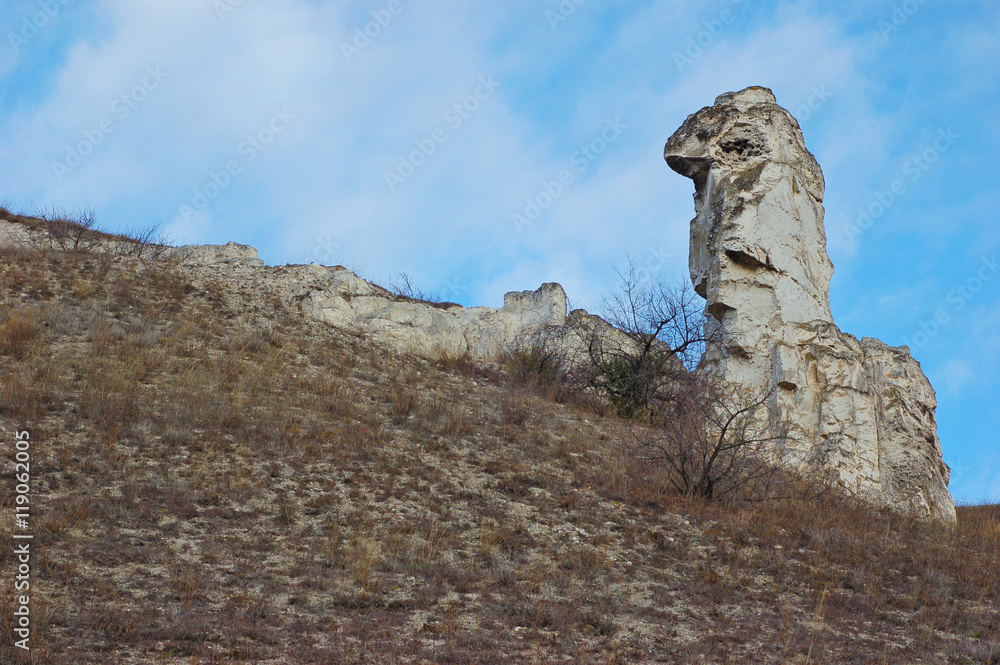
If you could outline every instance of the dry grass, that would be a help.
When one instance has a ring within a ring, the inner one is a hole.
[[[29,661],[5,639],[0,644],[0,663],[217,663],[996,663],[1000,630],[1000,507],[963,507],[954,533],[840,500],[731,505],[677,497],[659,468],[628,454],[629,424],[577,404],[554,404],[535,390],[504,382],[461,359],[438,365],[388,356],[359,340],[307,322],[272,302],[266,279],[250,288],[224,274],[201,274],[126,257],[107,261],[85,252],[5,252],[0,260],[5,297],[0,323],[0,426],[6,431],[31,427],[33,444],[35,648]],[[13,471],[8,459],[1,471],[0,507],[10,514]],[[0,587],[0,633],[9,629],[13,609],[10,584]],[[6,581],[15,559],[5,545],[0,560]],[[10,544],[11,524],[3,520],[0,541]]]
[[[29,351],[33,342],[40,335],[40,328],[35,311],[19,309],[8,313],[0,322],[0,355],[7,355],[22,359]]]

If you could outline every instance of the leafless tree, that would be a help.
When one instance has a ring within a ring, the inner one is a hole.
[[[705,331],[704,300],[695,293],[687,279],[670,282],[665,277],[654,275],[643,281],[630,258],[627,271],[617,270],[617,288],[605,301],[603,314],[611,325],[623,331],[638,344],[640,355],[648,355],[657,351],[669,353],[676,358],[690,371],[694,370],[707,342],[712,341]]]
[[[618,281],[614,292],[605,301],[603,312],[610,329],[594,326],[584,331],[587,361],[576,373],[582,383],[606,395],[622,417],[630,417],[656,410],[658,405],[671,400],[676,386],[698,363],[707,343],[714,340],[715,328],[706,327],[702,301],[687,281],[670,282],[661,276],[643,280],[631,260],[626,270],[617,270]]]
[[[780,473],[780,456],[788,438],[787,427],[769,411],[775,389],[750,389],[704,376],[690,375],[676,392],[672,401],[661,404],[656,414],[654,436],[640,444],[641,455],[665,465],[670,484],[682,495],[710,498],[739,495],[746,498],[767,496]]]

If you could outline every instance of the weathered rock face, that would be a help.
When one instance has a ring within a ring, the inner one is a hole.
[[[315,280],[302,301],[302,311],[308,316],[343,328],[356,330],[402,351],[430,359],[468,355],[478,360],[494,360],[499,352],[520,339],[528,337],[545,329],[563,327],[567,318],[567,299],[562,287],[555,283],[544,284],[535,291],[512,292],[505,295],[503,308],[476,307],[468,308],[459,305],[429,303],[403,298],[358,277],[351,271],[341,268],[328,268],[314,264],[308,268]]]
[[[11,222],[4,219],[0,219],[0,247],[24,247],[30,245],[31,237],[27,229],[24,225]]]
[[[697,292],[706,298],[710,325],[719,329],[721,341],[708,347],[701,369],[751,388],[776,387],[774,414],[790,426],[789,463],[815,462],[835,470],[845,487],[870,501],[954,521],[954,503],[947,489],[949,470],[943,461],[934,416],[936,401],[933,389],[906,347],[889,347],[875,339],[857,339],[834,326],[829,303],[829,283],[834,270],[825,249],[823,218],[824,179],[819,165],[806,147],[798,124],[766,88],[753,87],[718,97],[713,105],[691,115],[665,145],[665,159],[671,168],[695,181],[695,217],[691,223],[690,273]]]
[[[259,257],[257,249],[251,246],[232,242],[222,245],[187,245],[179,247],[173,250],[173,254],[179,259],[182,264],[199,265],[208,265],[238,263],[256,266],[263,266],[264,262]]]

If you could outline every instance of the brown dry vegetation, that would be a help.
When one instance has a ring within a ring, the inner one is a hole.
[[[14,430],[30,429],[32,445],[32,652],[11,647],[13,459],[5,453],[0,470],[0,662],[213,664],[272,663],[1000,663],[1000,508],[992,506],[961,508],[954,532],[832,498],[739,505],[676,497],[659,472],[630,453],[630,423],[582,406],[548,399],[560,392],[507,381],[461,361],[436,365],[390,355],[358,338],[307,321],[265,292],[191,274],[168,263],[74,252],[4,250],[0,262],[0,418],[6,452]]]

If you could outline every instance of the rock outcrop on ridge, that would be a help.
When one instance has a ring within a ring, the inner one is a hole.
[[[538,290],[506,293],[503,308],[467,307],[451,303],[432,303],[401,297],[366,281],[344,268],[329,268],[313,264],[309,269],[317,280],[302,299],[301,309],[308,316],[342,328],[356,330],[402,351],[430,359],[457,358],[467,355],[478,360],[492,360],[508,346],[551,327],[554,333],[565,326],[567,318],[567,298],[562,287],[555,283],[545,283]]]
[[[502,308],[466,307],[453,303],[428,302],[397,294],[367,281],[342,266],[324,266],[317,264],[268,267],[259,257],[257,248],[229,241],[224,245],[187,245],[176,247],[155,245],[157,257],[172,260],[195,275],[236,280],[233,288],[252,288],[263,279],[282,301],[294,304],[306,317],[352,332],[359,333],[376,342],[430,360],[469,357],[479,362],[495,362],[506,352],[542,344],[548,353],[571,365],[586,355],[588,341],[595,335],[619,348],[628,348],[634,343],[622,332],[582,310],[568,311],[568,301],[561,284],[545,283],[535,290],[507,292]],[[23,223],[0,218],[0,247],[47,247],[45,228],[30,228]],[[136,256],[135,242],[95,231],[88,239],[87,249],[119,256]]]
[[[817,463],[834,471],[846,488],[869,501],[954,522],[956,509],[947,487],[949,475],[936,432],[934,390],[906,347],[890,347],[875,339],[858,339],[837,329],[830,312],[829,285],[834,269],[827,254],[823,218],[824,177],[818,163],[806,147],[798,124],[767,88],[753,87],[719,96],[713,105],[690,116],[665,145],[665,158],[671,169],[695,181],[695,218],[691,221],[690,270],[695,289],[707,302],[708,325],[717,329],[719,342],[709,345],[700,368],[745,387],[775,389],[772,416],[787,423],[790,435],[786,456],[789,464]]]
[[[231,242],[224,245],[186,245],[178,247],[172,250],[172,254],[181,264],[196,265],[211,265],[235,263],[253,266],[265,266],[264,261],[259,258],[258,250],[252,246]]]
[[[478,362],[489,363],[497,361],[505,352],[535,348],[553,354],[566,368],[576,366],[587,358],[589,341],[596,335],[605,346],[629,350],[635,342],[599,317],[578,309],[568,313],[568,300],[563,288],[559,283],[544,283],[537,290],[507,292],[503,307],[465,307],[457,304],[428,302],[400,296],[361,278],[343,267],[327,267],[314,264],[295,269],[307,273],[311,279],[300,283],[299,294],[294,297],[306,316],[344,329],[358,332],[375,341],[429,360],[468,357]]]

